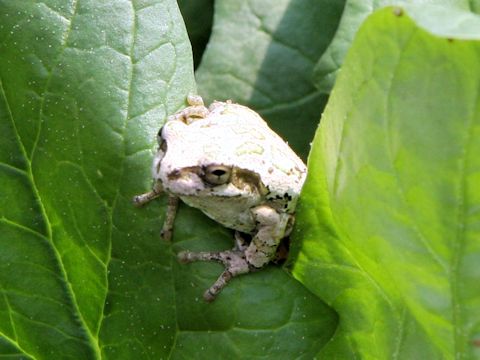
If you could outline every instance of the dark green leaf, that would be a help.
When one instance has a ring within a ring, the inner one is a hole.
[[[51,1],[46,2],[22,1],[0,1],[0,130],[3,137],[0,143],[0,228],[0,355],[11,358],[58,359],[64,358],[81,359],[110,358],[115,359],[217,357],[220,353],[231,358],[263,358],[265,354],[309,358],[323,347],[336,327],[336,317],[324,304],[277,266],[234,280],[213,305],[204,303],[200,296],[222,271],[218,264],[179,265],[174,254],[181,249],[201,250],[229,248],[233,245],[231,232],[209,220],[198,211],[185,207],[180,208],[173,245],[161,241],[159,235],[164,212],[165,198],[143,209],[135,209],[131,203],[132,196],[150,188],[150,171],[155,135],[167,115],[182,107],[187,94],[195,91],[190,45],[176,4],[172,1]]]
[[[210,37],[213,17],[213,0],[179,0],[178,4],[185,22],[190,40],[192,45],[195,68],[199,65],[204,51]]]
[[[306,160],[313,134],[319,120],[322,109],[326,101],[326,97],[318,92],[313,83],[313,67],[328,45],[335,31],[343,6],[343,1],[292,0],[267,0],[261,1],[232,0],[216,2],[212,37],[196,75],[200,92],[208,101],[229,99],[250,106],[258,111],[292,146]]]

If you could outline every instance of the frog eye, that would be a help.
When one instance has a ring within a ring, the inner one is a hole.
[[[212,185],[221,185],[226,183],[230,180],[231,174],[231,168],[226,166],[220,165],[211,165],[204,168],[204,180],[208,183]]]

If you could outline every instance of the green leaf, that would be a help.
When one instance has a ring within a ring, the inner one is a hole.
[[[309,145],[327,98],[315,88],[313,80],[313,68],[318,59],[325,50],[334,34],[343,6],[343,1],[317,0],[267,0],[257,1],[234,0],[230,1],[217,1],[215,5],[214,24],[211,39],[196,74],[200,94],[209,101],[229,99],[250,106],[259,112],[269,123],[272,127],[284,137],[299,155],[306,159],[309,149]]]
[[[419,12],[390,8],[381,9],[366,20],[351,47],[315,138],[309,162],[309,172],[297,218],[295,277],[338,312],[340,321],[335,336],[317,356],[323,358],[361,358],[391,359],[479,358],[480,354],[480,289],[478,285],[480,256],[480,114],[479,97],[480,71],[480,21],[470,14],[425,7]],[[435,35],[422,29],[427,23],[434,24],[446,37]]]
[[[335,82],[337,74],[343,63],[346,54],[351,45],[357,31],[365,19],[376,10],[389,5],[408,6],[416,5],[420,6],[427,5],[427,11],[436,8],[442,10],[448,8],[453,12],[472,10],[480,8],[480,6],[474,4],[478,1],[466,0],[436,0],[435,2],[420,0],[346,0],[345,7],[338,28],[330,45],[322,55],[315,67],[314,72],[314,80],[317,87],[321,93],[329,94]],[[452,24],[452,12],[448,17],[447,24]],[[437,22],[434,26],[438,28],[438,24],[445,27],[447,25]]]
[[[195,91],[191,50],[179,11],[174,1],[51,1],[0,1],[0,186],[2,193],[0,202],[0,356],[23,359],[80,359],[189,358],[196,357],[263,358],[265,353],[281,356],[310,358],[322,348],[335,330],[337,319],[333,312],[282,269],[273,266],[261,272],[235,279],[213,304],[204,303],[200,296],[223,270],[218,264],[177,264],[176,254],[180,249],[201,250],[230,248],[233,244],[231,232],[208,219],[197,210],[181,206],[177,219],[173,245],[161,242],[159,234],[164,215],[165,198],[142,209],[132,207],[131,197],[151,187],[150,171],[156,133],[167,116],[183,106],[186,95]]]
[[[153,356],[170,353],[165,347],[176,333],[175,313],[162,311],[172,306],[174,293],[165,294],[164,287],[173,286],[173,273],[165,264],[172,262],[166,246],[159,243],[157,235],[158,220],[151,219],[160,212],[150,209],[145,217],[139,217],[130,204],[130,196],[150,186],[149,171],[154,135],[165,116],[183,105],[186,94],[194,88],[190,48],[175,1],[143,1],[132,4],[126,1],[52,1],[43,2],[25,1],[20,2],[4,1],[0,3],[0,125],[3,140],[0,145],[0,225],[2,235],[0,239],[0,344],[23,358],[100,358],[102,354],[115,356],[132,353]],[[170,325],[170,331],[158,331],[160,321]]]

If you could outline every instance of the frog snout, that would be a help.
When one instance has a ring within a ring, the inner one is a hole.
[[[167,179],[162,179],[162,182],[166,190],[176,195],[182,196],[183,195],[193,195],[197,193],[204,188],[203,182],[200,178],[196,173],[188,172],[177,171],[169,174]]]

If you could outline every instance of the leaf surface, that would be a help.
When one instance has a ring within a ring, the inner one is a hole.
[[[150,171],[156,133],[167,115],[183,107],[186,95],[195,91],[191,48],[175,1],[51,1],[0,2],[0,186],[0,228],[0,355],[15,358],[49,359],[66,358],[80,359],[189,358],[200,356],[215,358],[220,352],[230,358],[263,358],[265,353],[308,358],[321,349],[331,336],[336,324],[335,314],[284,271],[276,267],[234,280],[214,304],[205,304],[201,298],[203,291],[212,284],[222,269],[218,264],[178,265],[175,254],[181,249],[198,250],[226,249],[233,245],[231,232],[209,220],[197,210],[181,206],[177,220],[173,245],[162,242],[159,236],[166,201],[165,197],[140,210],[132,207],[131,196],[150,189]]]
[[[192,47],[195,67],[197,67],[200,62],[211,33],[213,14],[213,0],[197,0],[193,1],[189,0],[179,0],[178,4],[185,22]]]
[[[478,286],[480,255],[480,110],[479,106],[480,62],[479,21],[466,12],[446,23],[442,20],[455,14],[448,10],[417,13],[399,8],[385,8],[374,13],[362,26],[348,54],[315,138],[309,162],[309,172],[297,218],[295,276],[339,313],[339,327],[332,341],[317,355],[322,358],[383,358],[475,358],[479,356],[480,322],[480,291]],[[429,21],[442,30],[444,36],[434,35],[418,25]]]
[[[0,146],[1,215],[0,338],[5,350],[24,358],[98,358],[130,349],[135,353],[151,356],[169,352],[164,347],[175,332],[176,320],[173,313],[165,313],[162,309],[172,305],[172,295],[166,297],[160,287],[173,286],[173,274],[164,266],[171,261],[153,232],[149,235],[151,220],[137,217],[129,202],[132,194],[149,186],[149,165],[155,132],[167,113],[173,112],[183,104],[185,95],[194,88],[190,49],[176,4],[172,1],[146,1],[133,3],[126,1],[83,1],[9,2],[0,2],[0,86],[0,124],[3,141]],[[170,336],[158,331],[159,321],[170,322]],[[141,287],[128,281],[135,275],[144,280]]]
[[[461,18],[457,12],[463,12],[463,16],[469,17],[467,10],[478,12],[479,8],[477,1],[467,0],[438,0],[434,1],[416,0],[346,0],[345,7],[340,20],[338,28],[331,42],[316,64],[314,71],[314,81],[319,91],[326,94],[329,94],[335,82],[337,74],[343,63],[346,54],[351,45],[356,34],[363,21],[371,14],[377,10],[387,6],[396,5],[410,7],[420,7],[427,6],[421,11],[415,10],[410,14],[418,20],[428,19],[431,11],[435,12],[438,10],[443,13],[445,9],[449,9],[445,14],[447,18],[445,24],[439,21],[435,21],[425,24],[428,30],[430,25],[438,29],[444,29],[450,26],[456,27],[458,23],[452,21],[452,18]],[[429,17],[435,19],[435,15]]]
[[[210,41],[196,74],[200,94],[210,101],[231,99],[235,102],[250,106],[261,114],[271,127],[281,135],[305,161],[307,157],[311,140],[327,98],[315,88],[313,78],[313,68],[318,59],[325,50],[334,34],[343,6],[344,1],[314,0],[270,0],[254,1],[244,0],[233,0],[215,2],[214,24]]]

